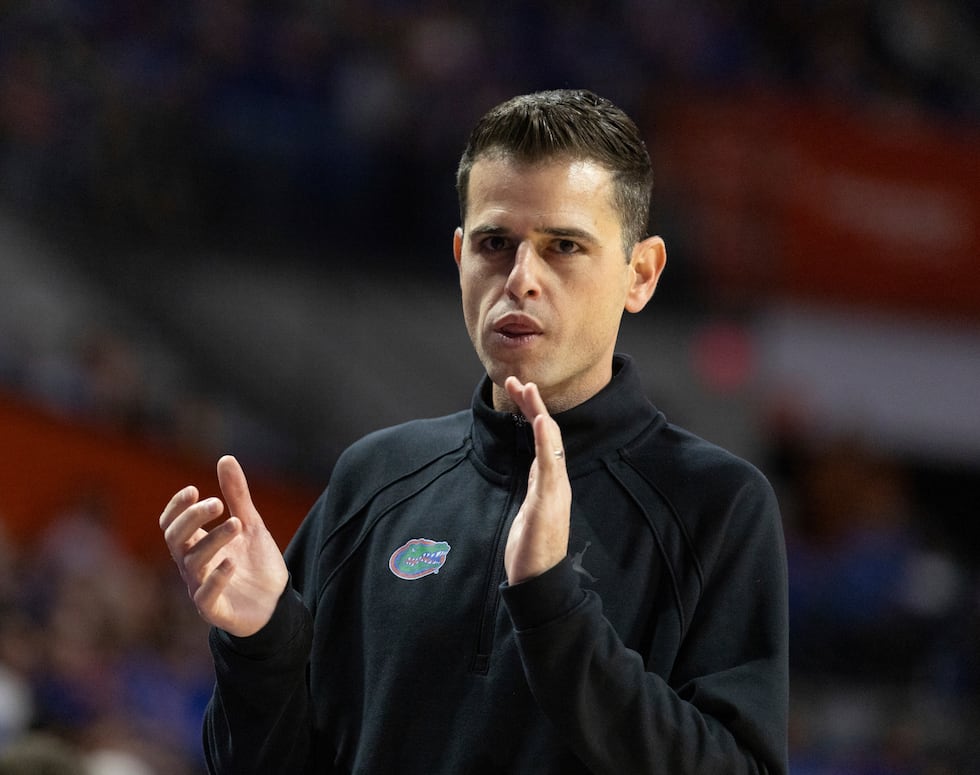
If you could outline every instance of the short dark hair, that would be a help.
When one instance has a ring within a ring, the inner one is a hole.
[[[522,162],[533,163],[559,157],[593,161],[612,172],[614,183],[614,206],[619,210],[627,260],[635,244],[647,236],[653,176],[650,158],[636,125],[627,114],[608,100],[586,90],[565,89],[539,92],[511,98],[488,111],[473,128],[457,169],[457,187],[461,220],[465,223],[468,200],[468,182],[473,165],[482,156],[500,154]]]

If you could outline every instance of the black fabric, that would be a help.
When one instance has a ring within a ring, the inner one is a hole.
[[[269,625],[251,639],[212,633],[218,683],[205,720],[205,742],[212,773],[385,773],[409,768],[432,773],[786,773],[787,684],[785,558],[778,508],[770,485],[753,466],[668,423],[644,397],[632,361],[617,355],[613,381],[590,401],[558,415],[573,494],[568,558],[550,571],[512,587],[506,584],[502,557],[509,526],[524,497],[533,448],[532,430],[521,418],[492,410],[488,380],[478,387],[470,410],[439,419],[417,421],[369,435],[342,455],[329,485],[286,551],[292,581]]]

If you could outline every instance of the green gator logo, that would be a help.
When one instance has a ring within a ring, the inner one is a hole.
[[[448,543],[419,538],[411,540],[394,551],[389,560],[389,568],[393,574],[403,579],[414,580],[434,573],[438,573],[444,564],[451,547]]]

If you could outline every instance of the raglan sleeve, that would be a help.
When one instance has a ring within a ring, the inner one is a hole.
[[[645,656],[627,647],[603,614],[602,601],[593,590],[584,590],[569,558],[540,576],[501,590],[512,620],[525,674],[536,702],[579,758],[595,773],[673,773],[677,775],[786,774],[787,766],[788,667],[785,548],[778,507],[770,484],[758,473],[732,493],[725,513],[716,520],[712,535],[704,540],[703,588],[669,676],[648,671]]]

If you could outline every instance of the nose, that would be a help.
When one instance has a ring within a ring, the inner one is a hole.
[[[507,279],[506,290],[514,299],[535,298],[541,294],[541,264],[542,260],[533,246],[527,242],[521,242],[516,249],[514,256],[514,262]]]

